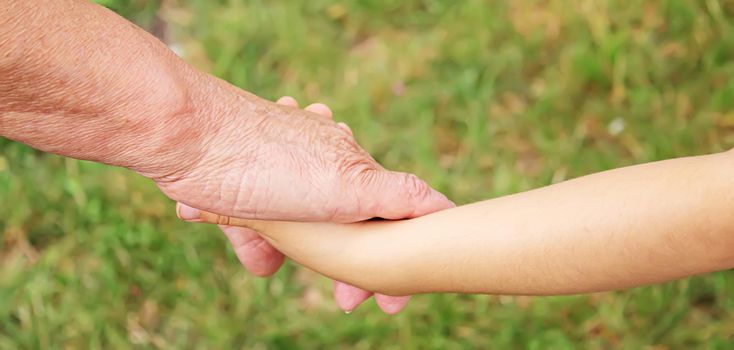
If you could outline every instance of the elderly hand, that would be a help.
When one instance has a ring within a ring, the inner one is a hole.
[[[190,206],[223,215],[256,219],[351,222],[376,217],[395,219],[421,215],[451,206],[451,202],[413,175],[387,171],[374,161],[354,140],[350,132],[329,119],[330,111],[324,105],[314,105],[305,110],[297,109],[292,99],[285,99],[281,105],[267,101],[195,69],[184,62],[158,40],[105,8],[86,1],[37,1],[6,1],[0,12],[0,120],[0,135],[44,151],[128,168],[155,181],[166,196]],[[226,229],[244,264],[259,275],[272,274],[282,262],[282,256],[249,231]],[[347,311],[353,308],[368,295],[338,284],[337,300]],[[400,304],[393,299],[379,302],[388,311],[399,310]]]
[[[412,174],[387,171],[378,164],[355,142],[349,129],[345,124],[332,122],[330,109],[322,104],[313,104],[300,111],[294,99],[284,96],[265,118],[257,122],[255,130],[238,122],[244,118],[232,118],[233,127],[221,128],[222,135],[212,139],[206,153],[197,164],[182,177],[172,182],[160,182],[159,187],[170,196],[189,205],[179,205],[178,212],[182,219],[196,219],[198,212],[195,208],[246,218],[282,220],[354,222],[376,217],[391,219],[412,218],[451,207],[453,203]],[[257,276],[267,276],[277,272],[285,257],[255,232],[246,228],[221,225],[222,229],[229,239],[241,263]],[[335,282],[334,293],[338,305],[346,311],[351,311],[373,294],[343,283]],[[381,309],[388,313],[396,313],[404,307],[409,297],[394,297],[377,294],[376,299]]]

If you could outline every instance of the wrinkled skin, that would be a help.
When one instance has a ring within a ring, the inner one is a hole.
[[[324,105],[313,105],[304,110],[298,109],[293,99],[283,99],[280,104],[272,103],[193,68],[174,54],[160,41],[107,9],[87,1],[0,1],[0,135],[46,152],[128,168],[155,181],[163,192],[175,201],[222,215],[264,219],[353,222],[375,217],[396,219],[421,215],[451,206],[451,202],[414,176],[384,170],[355,141],[348,129],[329,119],[331,112]],[[256,233],[240,229],[225,228],[242,262],[257,275],[274,274],[284,257],[261,240]],[[343,308],[350,310],[370,294],[337,284],[337,300]],[[389,312],[399,309],[402,301],[381,297],[377,300]]]
[[[281,220],[354,222],[376,217],[391,219],[412,218],[450,207],[454,204],[414,175],[387,171],[378,164],[356,143],[349,128],[343,123],[333,123],[331,110],[323,104],[313,104],[304,109],[310,113],[298,113],[296,101],[288,96],[279,100],[283,113],[269,115],[268,119],[258,124],[259,132],[244,134],[257,140],[239,141],[242,137],[241,128],[231,128],[232,132],[216,139],[210,150],[188,174],[177,181],[159,183],[160,188],[173,198],[185,198],[177,211],[181,218],[190,219],[198,214],[192,208],[231,213],[238,217]],[[268,276],[276,272],[284,262],[284,256],[261,237],[258,233],[246,228],[226,226],[220,226],[230,241],[241,263],[256,276]],[[335,280],[334,295],[338,305],[345,311],[351,311],[373,294]],[[395,313],[402,310],[409,298],[377,295],[377,303],[386,313]],[[254,142],[255,146],[252,150],[246,147]]]

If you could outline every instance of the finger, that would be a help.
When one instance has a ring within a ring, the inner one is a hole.
[[[355,309],[372,295],[372,293],[358,288],[345,283],[334,280],[334,287],[333,291],[335,300],[339,308],[348,313],[352,312]]]
[[[353,136],[353,133],[351,129],[347,124],[343,122],[340,122],[336,124],[341,128],[346,131],[351,135]]]
[[[272,275],[282,266],[285,256],[266,241],[255,231],[249,228],[221,225],[219,226],[228,238],[235,252],[238,259],[244,267],[256,276],[265,277]]]
[[[263,220],[245,219],[222,215],[193,208],[181,203],[177,203],[177,214],[180,219],[189,222],[206,223],[227,226],[234,226],[248,228],[256,231],[262,235],[263,232],[266,232],[287,230],[288,222],[283,222]]]
[[[239,260],[249,271],[258,276],[264,277],[271,275],[277,271],[284,262],[284,255],[267,242],[255,231],[249,228],[224,225],[219,225],[229,240]],[[222,216],[197,209],[181,203],[177,203],[176,211],[179,218],[190,222],[225,223],[237,223],[240,221],[244,222],[247,220]]]
[[[417,217],[441,210],[450,208],[456,205],[444,195],[433,189],[424,181],[412,174],[381,170],[375,170],[361,174],[362,185],[359,189],[360,197],[364,204],[365,211],[363,215],[388,219],[401,219]]]
[[[278,104],[296,108],[300,107],[296,99],[290,96],[284,96],[279,98],[276,102]]]
[[[388,314],[393,315],[401,311],[406,305],[410,301],[410,296],[391,296],[380,294],[375,294],[375,299],[377,304],[383,312]]]
[[[306,107],[305,110],[314,113],[331,119],[333,116],[333,114],[330,108],[324,104],[320,103],[315,103]]]
[[[200,210],[179,202],[176,202],[176,212],[179,219],[190,222],[201,222]]]

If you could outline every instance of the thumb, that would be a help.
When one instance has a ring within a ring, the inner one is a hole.
[[[430,187],[427,183],[413,174],[390,171],[380,169],[362,173],[360,193],[360,200],[363,205],[363,215],[388,219],[401,219],[417,217],[445,209],[455,207],[455,204],[444,195]]]

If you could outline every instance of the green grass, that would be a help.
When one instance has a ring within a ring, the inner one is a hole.
[[[132,0],[99,1],[151,29],[156,12],[169,24],[169,38],[184,50],[188,62],[270,100],[289,93],[305,104],[320,101],[333,107],[336,119],[348,122],[361,144],[388,168],[416,172],[460,204],[510,193],[614,167],[660,159],[720,151],[734,146],[734,1],[589,1],[435,1],[243,1],[177,0],[163,3]],[[665,348],[731,348],[734,329],[734,274],[723,272],[653,287],[584,296],[544,298],[442,295],[416,296],[406,311],[395,317],[385,316],[370,302],[349,315],[338,312],[330,299],[329,281],[291,264],[271,279],[255,279],[242,270],[222,235],[215,228],[177,222],[172,204],[148,181],[123,170],[48,155],[0,139],[0,231],[3,239],[0,254],[0,348],[370,348],[419,349],[498,348],[639,348],[656,345]],[[609,132],[623,123],[621,132]]]

